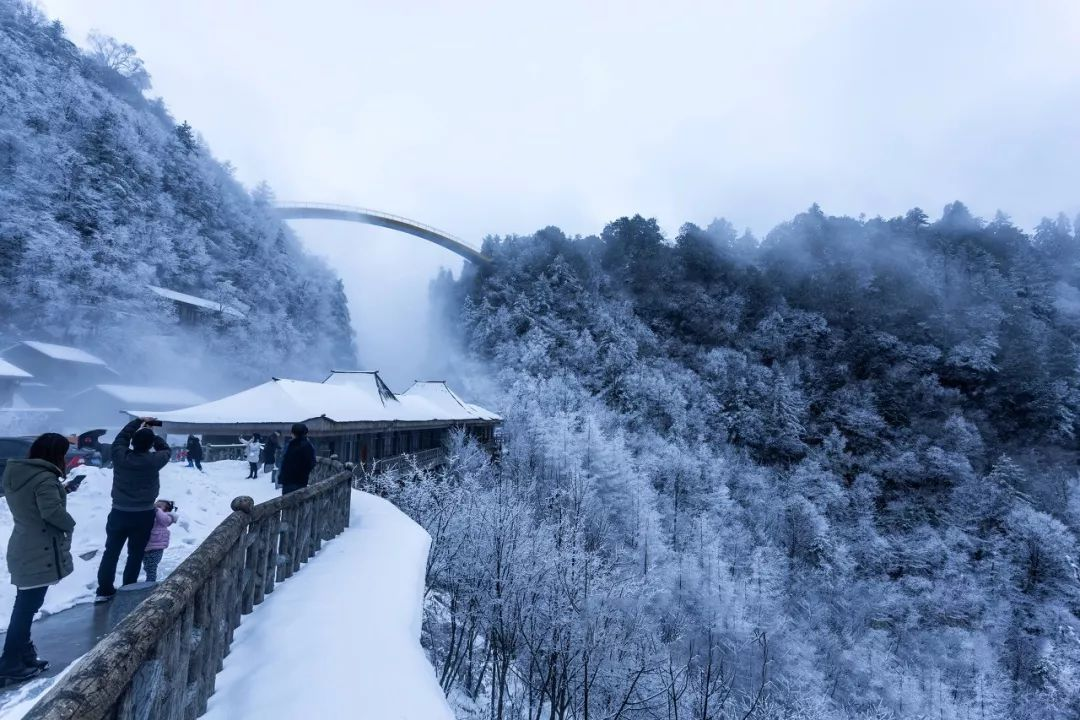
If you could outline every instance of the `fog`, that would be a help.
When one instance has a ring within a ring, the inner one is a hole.
[[[290,225],[310,250],[340,271],[349,303],[352,324],[356,332],[360,367],[339,369],[373,369],[379,371],[392,390],[400,393],[416,379],[431,379],[443,370],[439,355],[441,349],[431,342],[436,335],[430,325],[433,320],[428,308],[429,283],[442,267],[459,274],[462,261],[444,249],[417,238],[381,228],[337,221],[303,220],[290,221]]]

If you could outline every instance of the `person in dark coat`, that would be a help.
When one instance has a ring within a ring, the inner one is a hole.
[[[272,473],[272,478],[275,488],[281,488],[280,479],[280,470],[284,457],[284,451],[290,441],[286,440],[281,445],[281,449],[277,454],[274,467]]]
[[[113,465],[112,508],[107,518],[105,547],[99,568],[96,603],[110,601],[115,593],[114,583],[119,554],[127,544],[127,559],[123,574],[123,585],[138,582],[144,553],[152,531],[156,515],[155,505],[160,489],[160,470],[170,461],[171,451],[164,439],[156,435],[149,424],[154,418],[138,418],[127,424],[117,435],[111,451]]]
[[[203,450],[200,439],[193,434],[188,436],[186,447],[187,451],[188,467],[194,467],[201,472],[203,471],[201,464],[203,457]]]
[[[277,455],[280,449],[281,435],[280,431],[274,431],[268,438],[264,444],[262,455],[262,460],[264,467],[264,473],[272,472],[277,460]]]
[[[15,524],[7,548],[7,565],[17,592],[0,659],[0,678],[8,682],[25,680],[47,668],[49,662],[39,659],[31,637],[31,626],[35,614],[42,607],[48,588],[73,572],[71,540],[76,521],[67,511],[67,494],[75,489],[62,484],[69,441],[57,433],[45,433],[32,443],[27,459],[9,459],[1,483]]]
[[[308,429],[304,423],[297,423],[292,426],[292,439],[287,443],[282,458],[278,479],[282,487],[283,496],[308,486],[310,474],[316,464],[316,456],[314,447],[308,438]]]

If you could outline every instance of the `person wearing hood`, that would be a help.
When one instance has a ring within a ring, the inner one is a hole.
[[[160,490],[160,471],[170,461],[171,451],[164,439],[156,435],[149,424],[157,422],[152,418],[138,418],[128,423],[117,435],[111,451],[113,465],[112,506],[106,522],[106,541],[99,568],[96,602],[108,602],[115,594],[115,577],[120,552],[127,544],[127,559],[123,574],[123,585],[138,582],[145,550],[154,525],[156,514],[155,504]]]
[[[281,435],[280,431],[275,431],[268,436],[263,448],[262,455],[263,469],[264,473],[271,473],[277,462],[277,458],[280,448],[280,439]]]
[[[45,433],[32,442],[27,459],[9,459],[1,483],[15,524],[7,548],[7,566],[17,592],[0,659],[0,678],[8,682],[28,679],[47,668],[49,662],[39,659],[31,637],[31,627],[34,616],[43,605],[47,589],[73,572],[71,541],[76,521],[67,511],[67,494],[76,488],[62,483],[69,441],[57,433]]]
[[[308,427],[303,423],[295,423],[291,430],[292,438],[286,445],[282,458],[278,479],[282,487],[282,494],[285,495],[301,489],[309,484],[309,477],[316,464],[316,455],[314,447],[308,438]]]

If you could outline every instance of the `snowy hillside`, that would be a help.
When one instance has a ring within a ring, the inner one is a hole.
[[[429,594],[447,602],[427,619],[433,662],[461,717],[734,717],[830,720],[902,718],[1076,718],[1080,702],[1080,445],[1080,320],[1066,300],[1080,291],[1080,237],[1066,217],[1045,221],[1029,236],[1002,215],[987,223],[954,202],[934,222],[918,208],[893,219],[828,216],[817,205],[774,229],[761,243],[722,220],[667,238],[655,220],[629,216],[611,222],[599,237],[571,239],[555,228],[486,242],[491,265],[442,286],[448,324],[456,324],[477,378],[493,379],[487,392],[467,390],[504,414],[499,463],[457,461],[425,482],[384,483],[391,498],[434,536]]]
[[[166,110],[166,99],[153,97],[149,75],[132,47],[106,36],[94,36],[86,53],[78,49],[60,23],[51,23],[32,2],[0,0],[0,288],[0,336],[56,341],[85,347],[137,383],[159,384],[166,373],[198,379],[203,386],[220,378],[228,385],[246,383],[273,373],[314,377],[333,366],[350,365],[356,356],[341,282],[323,262],[306,253],[295,236],[273,212],[269,188],[248,192],[187,123],[175,121]],[[177,306],[192,308],[191,301],[205,305],[183,321]],[[206,305],[243,310],[207,311]]]
[[[232,498],[246,494],[261,502],[277,495],[268,476],[260,475],[259,480],[244,480],[248,463],[236,461],[204,463],[205,475],[178,463],[171,463],[161,472],[161,497],[172,500],[179,506],[180,519],[171,529],[171,544],[162,561],[160,578],[166,576],[229,514]],[[112,471],[95,468],[85,468],[78,471],[87,475],[79,490],[68,497],[68,509],[78,523],[73,535],[74,572],[47,592],[43,613],[54,613],[81,602],[92,601],[96,587],[96,574],[105,538],[105,525],[110,506]],[[0,569],[0,628],[6,628],[16,592],[5,564]],[[12,516],[6,502],[0,501],[0,540],[5,546],[13,528]],[[118,565],[122,570],[126,557],[124,552]]]
[[[210,720],[242,718],[289,720],[296,718],[346,718],[380,720],[435,720],[453,718],[420,642],[426,564],[431,540],[427,533],[387,501],[355,490],[352,499],[351,528],[330,542],[292,580],[276,587],[272,596],[242,622],[204,717]]]

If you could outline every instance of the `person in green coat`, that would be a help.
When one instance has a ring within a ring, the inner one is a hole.
[[[8,682],[26,680],[48,667],[47,661],[39,659],[30,632],[34,616],[43,604],[47,589],[72,572],[71,538],[76,522],[66,509],[69,489],[62,481],[69,441],[57,433],[47,433],[35,439],[25,460],[9,459],[2,480],[3,490],[14,520],[14,527],[7,548],[7,565],[17,592],[0,661],[0,678]]]

